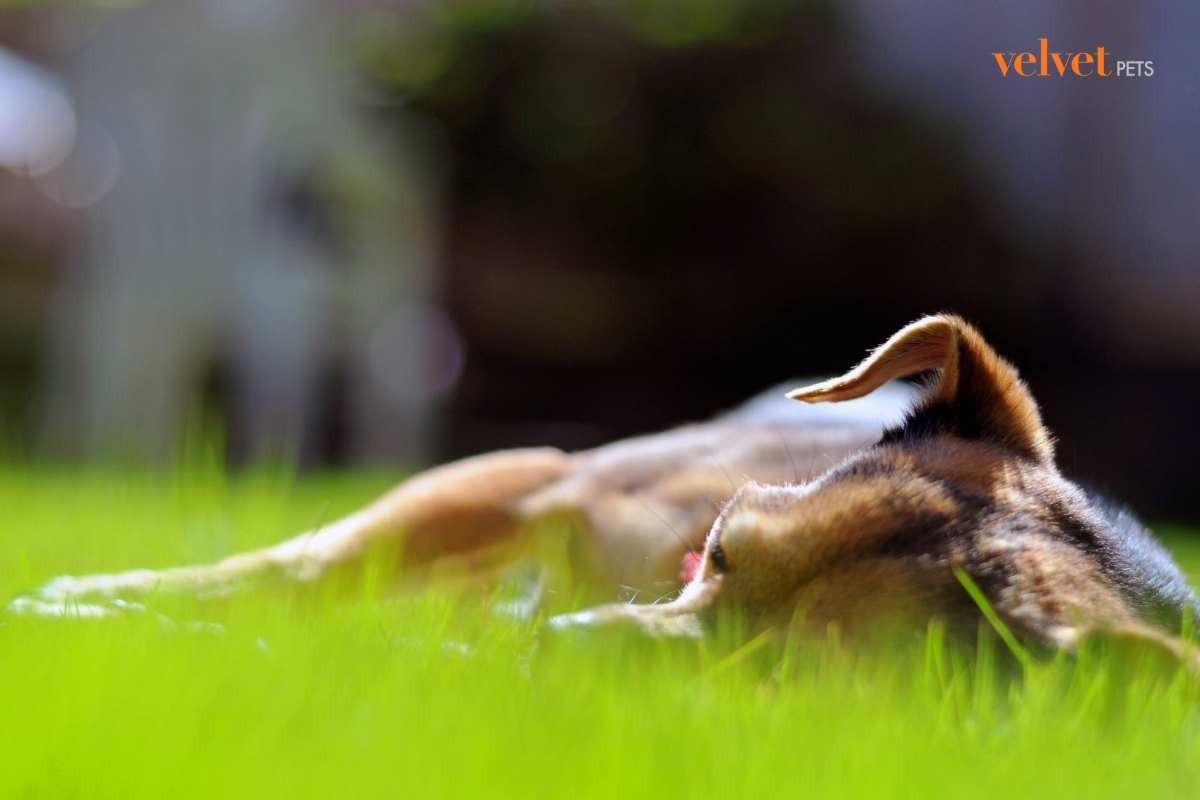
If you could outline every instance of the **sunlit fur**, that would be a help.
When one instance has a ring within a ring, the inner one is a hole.
[[[873,390],[887,380],[937,368],[937,376],[903,424],[888,430],[879,441],[813,481],[798,485],[742,488],[718,519],[706,545],[721,550],[723,569],[707,559],[697,580],[721,583],[711,605],[736,604],[764,623],[779,624],[801,617],[810,624],[862,625],[887,616],[973,618],[977,611],[955,576],[956,567],[978,584],[1003,620],[1023,635],[1050,646],[1068,646],[1090,633],[1134,634],[1178,650],[1178,642],[1163,640],[1163,631],[1177,631],[1184,614],[1197,608],[1193,594],[1168,556],[1132,516],[1090,496],[1057,472],[1050,437],[1028,390],[1010,364],[998,357],[974,329],[955,316],[926,317],[902,330],[847,375],[790,393],[792,398],[810,402],[847,400]]]

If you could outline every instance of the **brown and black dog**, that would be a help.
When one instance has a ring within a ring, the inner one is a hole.
[[[789,393],[792,400],[846,405],[814,408],[764,396],[711,421],[572,454],[546,449],[504,451],[468,459],[417,475],[360,512],[262,551],[236,555],[212,565],[56,579],[9,604],[10,613],[111,616],[156,593],[223,595],[266,580],[314,582],[383,550],[400,579],[449,561],[479,574],[518,558],[535,531],[552,529],[572,538],[573,575],[615,597],[621,587],[670,602],[616,602],[552,618],[555,627],[625,623],[655,634],[697,635],[720,608],[737,608],[756,627],[837,624],[851,628],[888,620],[975,622],[980,612],[963,583],[976,585],[1000,619],[1018,635],[1051,648],[1070,648],[1090,634],[1132,637],[1186,655],[1177,631],[1198,602],[1168,555],[1129,513],[1089,494],[1062,476],[1055,465],[1052,439],[1025,384],[970,325],[954,315],[930,316],[906,326],[847,374]],[[893,380],[920,373],[934,376],[919,394]]]

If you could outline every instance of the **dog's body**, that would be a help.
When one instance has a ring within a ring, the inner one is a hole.
[[[533,533],[550,525],[573,539],[574,577],[615,597],[630,589],[642,599],[679,595],[665,604],[620,602],[556,618],[557,626],[625,622],[660,634],[696,634],[717,609],[735,606],[757,626],[839,623],[853,628],[888,619],[976,620],[979,610],[962,584],[975,583],[1001,620],[1025,637],[1051,647],[1071,647],[1085,634],[1129,635],[1184,653],[1175,631],[1197,602],[1168,555],[1130,515],[1089,496],[1057,473],[1050,440],[1027,388],[972,327],[954,316],[928,317],[903,329],[852,372],[790,395],[807,403],[846,402],[839,406],[798,406],[772,393],[711,421],[571,455],[545,448],[499,452],[461,461],[416,476],[360,512],[271,548],[229,558],[214,565],[57,579],[10,604],[10,611],[105,616],[154,593],[223,594],[266,578],[310,582],[365,559],[367,553],[390,552],[398,575],[412,575],[449,560],[479,574],[513,560]],[[890,380],[936,370],[936,380],[921,395]]]

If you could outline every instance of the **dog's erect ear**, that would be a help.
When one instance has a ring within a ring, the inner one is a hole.
[[[931,421],[963,437],[990,439],[1035,460],[1050,461],[1053,457],[1053,443],[1041,420],[1037,405],[1012,365],[999,357],[974,328],[955,315],[928,316],[904,327],[846,375],[791,392],[788,397],[810,403],[843,401],[863,396],[889,381],[929,370],[939,370],[938,380],[931,384],[909,420],[908,427]]]

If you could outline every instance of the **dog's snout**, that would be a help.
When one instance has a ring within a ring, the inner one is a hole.
[[[630,630],[653,637],[678,638],[696,638],[702,636],[702,629],[699,619],[695,614],[677,609],[668,604],[659,606],[624,604],[613,604],[555,616],[548,620],[548,629],[555,632],[614,630]]]
[[[576,612],[554,615],[547,620],[547,629],[557,632],[593,628],[604,623],[603,617],[593,608]]]
[[[711,606],[717,595],[721,581],[717,579],[697,580],[687,586],[679,597],[668,603],[643,605],[626,603],[615,603],[550,617],[547,624],[549,630],[558,632],[584,630],[630,628],[654,637],[682,638],[697,638],[704,635],[700,615]]]

